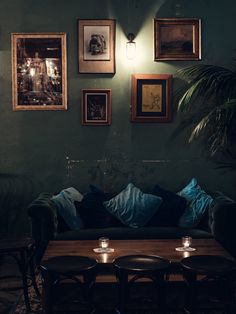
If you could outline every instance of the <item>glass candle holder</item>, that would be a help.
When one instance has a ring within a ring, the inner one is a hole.
[[[183,247],[187,249],[188,248],[191,246],[192,242],[192,238],[189,236],[186,236],[182,237],[182,243]]]
[[[107,249],[109,246],[109,238],[105,237],[101,237],[100,239],[99,237],[98,243],[100,248],[105,249]]]

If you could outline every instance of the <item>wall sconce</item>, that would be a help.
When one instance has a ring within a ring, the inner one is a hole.
[[[128,59],[131,60],[135,58],[136,54],[136,43],[137,42],[133,41],[135,37],[136,36],[132,33],[129,33],[127,36],[128,42],[126,44],[126,54]]]

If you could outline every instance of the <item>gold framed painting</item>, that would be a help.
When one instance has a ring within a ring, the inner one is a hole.
[[[88,20],[82,19],[78,19],[78,55],[79,73],[115,73],[115,43],[116,21],[113,19],[102,19],[104,20],[94,19]]]
[[[111,123],[111,90],[109,89],[84,89],[83,88],[81,98],[82,96],[82,125],[110,125]]]
[[[168,74],[133,74],[131,78],[131,122],[171,122],[171,103],[172,81],[172,75]]]
[[[24,110],[67,110],[67,78],[66,43],[66,33],[11,33],[12,57],[12,97],[13,111]]]
[[[154,20],[154,61],[167,60],[201,60],[201,20],[198,18],[158,18]]]

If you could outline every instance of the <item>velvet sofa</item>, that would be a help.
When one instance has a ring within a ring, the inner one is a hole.
[[[180,238],[188,234],[194,238],[210,238],[215,237],[232,255],[236,257],[236,233],[235,229],[236,213],[236,203],[232,200],[219,193],[211,196],[215,200],[204,214],[197,226],[190,228],[181,227],[173,223],[166,223],[158,224],[156,221],[137,228],[133,228],[126,226],[109,214],[104,216],[104,209],[103,205],[104,198],[94,201],[90,194],[86,200],[86,205],[77,204],[77,209],[82,215],[85,222],[89,217],[89,223],[80,229],[74,230],[70,229],[63,218],[58,211],[58,207],[53,200],[53,195],[49,193],[42,193],[28,206],[28,214],[31,220],[32,237],[36,240],[38,261],[40,259],[47,245],[49,240],[84,240],[97,239],[102,236],[106,236],[112,239],[151,239]],[[166,212],[165,206],[163,206],[163,213]],[[165,195],[169,198],[169,193]]]

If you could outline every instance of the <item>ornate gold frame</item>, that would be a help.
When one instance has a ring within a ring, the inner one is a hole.
[[[66,44],[66,33],[11,33],[12,65],[12,97],[13,111],[26,110],[67,110],[67,67]]]

